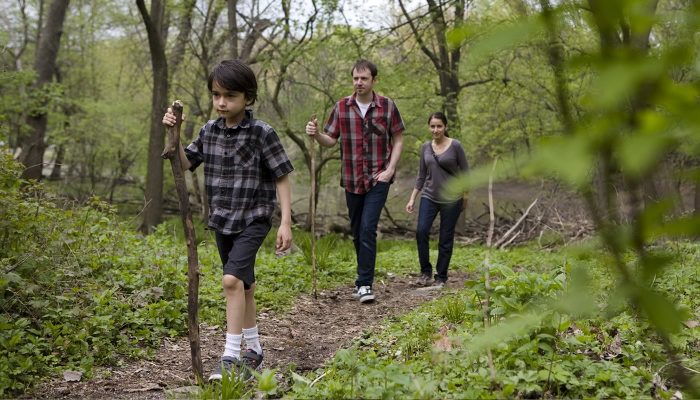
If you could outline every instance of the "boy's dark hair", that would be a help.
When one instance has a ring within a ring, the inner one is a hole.
[[[428,119],[428,125],[432,119],[438,119],[442,121],[446,128],[447,128],[448,122],[447,118],[443,112],[438,111],[431,114]],[[449,135],[446,129],[444,135],[449,138]]]
[[[365,59],[360,59],[356,61],[351,70],[351,77],[353,73],[353,72],[357,70],[357,71],[364,70],[369,70],[371,73],[372,78],[376,78],[378,72],[377,68],[375,64]]]
[[[237,59],[222,60],[218,65],[213,68],[208,77],[208,88],[211,92],[214,81],[223,88],[232,91],[236,91],[244,93],[249,105],[251,105],[257,100],[257,81],[254,73],[249,66]]]

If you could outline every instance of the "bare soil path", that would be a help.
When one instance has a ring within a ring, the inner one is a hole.
[[[260,313],[258,323],[265,354],[264,367],[282,370],[295,366],[297,373],[319,368],[340,348],[346,347],[366,329],[378,327],[385,318],[404,314],[424,302],[435,298],[446,292],[431,288],[419,288],[413,285],[414,277],[391,277],[384,281],[375,282],[374,288],[378,300],[371,304],[361,304],[351,296],[351,287],[321,292],[318,299],[306,295],[298,298],[290,311],[283,315]],[[165,340],[153,359],[130,362],[122,367],[98,368],[92,381],[68,382],[59,377],[41,386],[27,397],[42,398],[167,399],[168,392],[193,385],[194,377],[192,373],[188,337]],[[202,325],[200,330],[202,353],[205,375],[212,371],[223,350],[223,327],[213,327]],[[453,272],[446,289],[463,287],[464,273]]]

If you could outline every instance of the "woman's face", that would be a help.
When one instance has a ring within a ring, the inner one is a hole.
[[[433,139],[440,139],[444,137],[446,130],[446,126],[441,119],[437,118],[431,118],[429,122],[429,128],[432,135]]]

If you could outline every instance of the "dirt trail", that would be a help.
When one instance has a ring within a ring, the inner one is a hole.
[[[372,304],[361,304],[352,297],[350,287],[318,293],[318,300],[308,295],[298,298],[290,311],[282,316],[264,312],[259,315],[258,324],[265,353],[264,368],[285,370],[291,365],[295,365],[297,372],[312,370],[320,367],[339,349],[347,346],[366,329],[378,326],[385,318],[406,313],[420,304],[441,295],[444,291],[415,287],[412,283],[415,278],[405,277],[391,277],[384,281],[375,282],[374,288],[378,300]],[[35,398],[81,398],[138,399],[167,399],[166,392],[193,385],[194,379],[191,369],[189,345],[187,337],[173,339],[165,339],[153,360],[140,360],[123,366],[96,369],[95,378],[84,382],[66,382],[58,378],[43,385],[28,396]],[[212,371],[223,350],[223,327],[210,327],[203,324],[200,331],[203,362],[206,376]],[[452,273],[447,288],[463,287],[464,274]]]

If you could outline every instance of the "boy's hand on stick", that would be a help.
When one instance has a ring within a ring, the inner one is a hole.
[[[177,123],[177,119],[171,107],[168,107],[168,108],[162,119],[162,123],[167,126],[173,126]],[[182,118],[183,122],[185,120],[185,116],[183,113]]]

